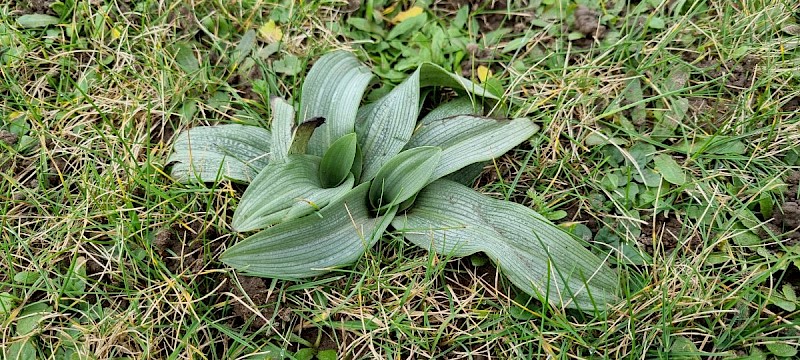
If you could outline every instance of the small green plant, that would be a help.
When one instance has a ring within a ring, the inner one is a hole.
[[[450,256],[467,256],[480,251],[488,255],[515,286],[527,293],[555,305],[590,310],[601,309],[616,300],[618,279],[614,271],[578,241],[529,208],[519,204],[493,199],[445,177],[464,178],[465,166],[494,159],[531,137],[539,128],[529,119],[501,120],[475,115],[476,95],[488,101],[499,100],[478,85],[432,64],[422,64],[410,77],[376,102],[358,107],[373,74],[347,52],[335,52],[318,59],[304,82],[298,114],[290,103],[279,98],[271,98],[272,129],[234,124],[190,129],[178,136],[169,162],[173,164],[172,175],[182,182],[212,182],[224,178],[249,184],[233,217],[232,226],[237,232],[259,231],[229,248],[220,256],[223,262],[248,275],[288,279],[311,278],[355,261],[391,227],[415,245]],[[420,120],[420,87],[443,86],[465,91],[473,97],[457,98],[431,111]]]

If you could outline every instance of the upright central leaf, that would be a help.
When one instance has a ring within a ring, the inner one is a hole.
[[[411,136],[415,126],[419,111],[419,71],[416,71],[405,81],[399,85],[388,94],[377,101],[364,107],[359,111],[356,129],[364,159],[361,180],[366,181],[371,180],[382,166],[401,151]]]
[[[359,63],[357,59],[351,54],[343,51],[338,51],[321,57],[309,72],[303,84],[300,108],[300,116],[301,120],[317,117],[325,118],[325,123],[317,129],[308,144],[308,153],[321,157],[333,142],[346,134],[353,132],[356,116],[363,94],[373,75],[367,67]]]
[[[307,155],[295,155],[287,158],[286,163],[272,163],[262,170],[246,190],[239,205],[234,214],[232,224],[234,229],[241,232],[260,229],[281,222],[304,216],[318,210],[350,190],[355,182],[352,174],[336,187],[325,188],[321,183],[319,177],[320,161],[318,157]]]
[[[357,143],[356,134],[352,133],[342,137],[333,143],[329,149],[325,153],[320,164],[320,181],[323,187],[328,188],[337,186],[347,179],[349,175],[357,154]]]
[[[380,211],[396,206],[411,198],[427,184],[441,156],[441,149],[436,147],[420,147],[402,152],[387,162],[377,173],[370,188],[369,197],[371,205]]]

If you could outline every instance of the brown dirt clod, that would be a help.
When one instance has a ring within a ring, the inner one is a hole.
[[[669,251],[677,248],[680,244],[684,244],[690,248],[694,248],[700,244],[702,240],[697,234],[685,234],[686,226],[681,221],[674,217],[668,217],[658,216],[655,220],[655,229],[652,222],[642,225],[641,234],[638,241],[645,246],[648,253],[654,254],[656,247],[660,248],[665,251]],[[653,239],[657,239],[661,244],[654,244]]]
[[[175,226],[172,228],[166,228],[157,232],[152,242],[154,249],[163,259],[168,269],[176,274],[187,270],[191,273],[198,273],[205,267],[203,241],[204,238],[212,238],[216,235],[213,230],[209,230],[202,236],[200,227],[194,224],[191,229]]]
[[[238,276],[241,288],[254,305],[259,306],[264,305],[271,301],[275,301],[276,294],[269,295],[268,289],[262,279],[257,277],[243,276]],[[251,328],[255,330],[263,327],[267,325],[267,319],[271,318],[273,314],[271,309],[261,309],[261,317],[254,314],[250,307],[238,301],[232,301],[234,315],[244,320],[252,319]],[[233,286],[233,292],[239,296],[245,295],[235,286]]]
[[[17,139],[17,135],[14,134],[5,130],[0,130],[0,142],[2,142],[9,146],[11,146],[16,143]]]
[[[590,36],[599,39],[603,39],[607,32],[607,28],[599,23],[599,13],[583,5],[579,5],[574,13],[576,30],[587,36]]]
[[[787,179],[788,187],[785,192],[786,202],[776,211],[774,211],[772,218],[773,221],[767,225],[771,231],[777,234],[786,234],[789,245],[800,243],[800,200],[798,191],[800,186],[800,171],[795,171],[789,175]]]
[[[23,8],[28,11],[32,13],[41,14],[50,14],[52,15],[56,13],[51,9],[51,5],[56,1],[50,0],[28,0],[20,2]]]

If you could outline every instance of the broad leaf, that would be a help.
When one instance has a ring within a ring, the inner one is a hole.
[[[605,263],[577,241],[534,211],[522,205],[490,198],[464,186],[445,180],[438,180],[429,185],[418,194],[414,207],[403,216],[396,217],[392,224],[412,243],[439,253],[457,256],[467,256],[479,251],[485,252],[517,287],[531,295],[546,298],[551,304],[591,311],[596,306],[601,309],[617,300],[618,277]]]
[[[17,24],[24,28],[39,28],[57,24],[59,23],[59,18],[50,15],[42,14],[29,14],[20,16],[16,20]]]
[[[467,115],[461,115],[432,121],[422,125],[414,132],[406,147],[411,148],[422,146],[436,146],[442,149],[441,161],[431,176],[431,181],[445,176],[473,163],[490,160],[499,156],[510,150],[529,138],[540,128],[530,120],[525,118],[510,120],[499,120],[483,117]]]
[[[340,197],[353,187],[354,179],[351,174],[339,187],[324,188],[319,180],[319,171],[320,157],[308,155],[294,155],[289,157],[287,163],[270,163],[252,182],[246,190],[232,220],[232,227],[237,231],[242,232],[255,230],[307,215],[322,208],[330,202]]]
[[[435,86],[442,86],[457,89],[462,89],[472,94],[491,99],[498,100],[500,99],[481,86],[463,77],[448,71],[438,65],[431,63],[423,63],[418,70],[420,74],[420,87]]]
[[[173,146],[173,152],[166,162],[172,165],[171,175],[178,181],[186,183],[194,181],[207,182],[215,182],[224,178],[241,182],[249,182],[267,165],[270,148],[271,131],[255,126],[234,124],[196,127],[179,134]]]
[[[296,279],[324,274],[334,268],[349,264],[355,261],[381,237],[394,215],[395,208],[382,217],[371,217],[366,201],[369,184],[365,183],[357,187],[319,211],[318,216],[312,215],[286,222],[264,230],[236,244],[223,253],[220,260],[232,267],[250,275],[286,279]]]
[[[379,168],[387,161],[402,150],[409,139],[416,124],[419,111],[420,95],[419,88],[429,86],[442,86],[465,90],[469,93],[497,100],[498,98],[487,91],[482,87],[467,79],[447,71],[437,65],[430,63],[426,63],[421,65],[411,76],[385,96],[373,103],[363,107],[359,110],[356,125],[356,129],[359,139],[359,143],[365,156],[362,177],[363,181],[372,179]],[[464,109],[463,105],[459,104],[457,110]]]
[[[442,104],[432,110],[420,121],[418,126],[424,126],[434,121],[452,117],[459,115],[474,115],[479,116],[483,114],[483,106],[472,99],[468,97],[459,97],[455,99]],[[483,161],[468,165],[446,176],[447,179],[455,181],[461,184],[469,186],[475,182],[482,172],[488,161]]]
[[[270,158],[271,162],[286,162],[293,139],[293,132],[295,125],[295,114],[293,106],[280,97],[271,97],[270,102],[272,113],[272,122],[271,126],[272,134],[272,149]]]
[[[390,208],[400,204],[413,196],[429,183],[430,177],[439,161],[442,152],[440,148],[432,147],[418,147],[400,153],[385,164],[377,173],[370,188],[369,197],[372,206],[381,210]]]
[[[459,115],[483,115],[483,108],[480,104],[476,104],[468,97],[459,97],[455,99],[442,104],[432,110],[420,120],[420,125],[425,125],[433,121],[447,118]]]
[[[379,100],[360,109],[356,126],[360,148],[364,155],[362,175],[362,181],[367,181],[373,178],[377,172],[384,164],[401,151],[409,139],[415,127],[419,111],[419,71],[415,71],[410,77]]]
[[[319,176],[322,187],[328,188],[337,186],[343,182],[350,174],[352,168],[355,160],[357,149],[357,141],[355,132],[346,135],[335,141],[325,153],[320,164],[320,171]]]
[[[665,154],[658,154],[653,159],[655,165],[655,169],[660,173],[667,182],[680,186],[686,183],[686,174],[679,164],[676,162],[672,156]]]
[[[368,68],[360,63],[352,54],[342,51],[337,51],[320,57],[309,72],[303,84],[299,118],[303,120],[320,116],[327,121],[316,130],[309,143],[309,153],[322,156],[332,142],[347,134],[353,132],[356,116],[363,94],[373,75]]]

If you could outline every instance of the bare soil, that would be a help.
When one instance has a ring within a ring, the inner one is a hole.
[[[784,191],[785,201],[780,208],[773,212],[772,221],[766,225],[774,234],[786,234],[782,237],[787,240],[787,244],[791,245],[800,243],[800,171],[795,171],[788,176],[787,180],[788,188]]]
[[[574,13],[575,22],[574,26],[576,30],[588,37],[592,37],[598,39],[603,39],[607,32],[607,28],[599,23],[600,15],[598,12],[580,4]]]
[[[733,93],[737,94],[750,87],[754,80],[757,67],[760,61],[756,56],[748,55],[738,60],[731,60],[723,62],[715,58],[692,59],[691,55],[684,53],[685,60],[696,63],[696,66],[704,70],[703,75],[707,80],[712,80],[724,78],[724,87]]]
[[[55,15],[55,12],[49,7],[56,1],[52,0],[20,0],[17,4],[19,8],[28,13],[45,14]]]
[[[680,247],[685,246],[690,250],[702,245],[702,238],[697,234],[687,234],[686,229],[690,228],[682,223],[678,218],[671,216],[667,217],[661,216],[657,216],[655,221],[642,225],[642,233],[638,240],[640,244],[644,245],[644,250],[651,255],[654,254],[657,249],[661,251],[670,251]],[[653,239],[659,239],[659,244],[654,244]]]
[[[10,132],[4,130],[0,130],[0,142],[1,142],[9,146],[11,146],[16,143],[17,139],[16,135]]]

